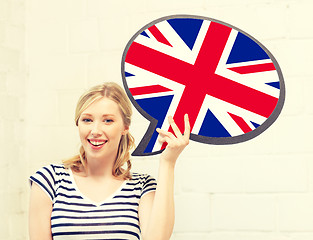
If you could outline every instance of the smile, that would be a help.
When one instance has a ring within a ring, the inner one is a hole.
[[[106,140],[93,140],[87,139],[87,140],[93,149],[98,149],[102,148],[102,146],[108,141]]]

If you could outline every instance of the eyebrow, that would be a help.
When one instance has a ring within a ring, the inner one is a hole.
[[[116,115],[113,114],[103,114],[102,117],[111,117],[109,116],[113,117]],[[82,116],[84,115],[89,116],[94,116],[91,114],[87,113],[83,113]]]

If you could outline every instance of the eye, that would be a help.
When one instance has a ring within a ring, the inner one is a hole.
[[[108,124],[112,123],[114,121],[111,119],[104,119],[104,122]]]
[[[83,118],[82,121],[88,123],[93,121],[89,118]]]

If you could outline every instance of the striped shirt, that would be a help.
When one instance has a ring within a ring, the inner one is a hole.
[[[54,240],[80,239],[97,240],[103,239],[120,240],[126,240],[141,239],[138,212],[139,201],[144,194],[156,190],[156,180],[149,175],[143,174],[132,173],[132,179],[124,181],[119,189],[111,196],[101,203],[96,203],[84,196],[77,187],[74,180],[72,171],[66,168],[62,165],[56,165],[52,164],[42,168],[30,177],[30,183],[35,182],[42,188],[52,201],[53,207],[51,217],[51,227],[52,235]]]

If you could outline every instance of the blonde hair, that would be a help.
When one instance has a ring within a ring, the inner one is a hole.
[[[99,99],[105,97],[110,99],[117,103],[120,109],[123,120],[124,126],[129,127],[131,123],[131,117],[132,113],[131,104],[128,98],[122,88],[117,84],[113,82],[106,82],[106,83],[99,85],[93,87],[83,94],[80,98],[77,104],[75,114],[75,122],[78,127],[78,121],[83,111],[94,102]],[[130,171],[131,167],[130,155],[130,151],[134,146],[134,138],[128,131],[126,134],[121,136],[117,154],[112,171],[113,176],[123,179],[130,179],[131,177]],[[63,160],[63,163],[66,168],[71,168],[76,171],[82,170],[80,168],[86,169],[87,161],[84,148],[81,146],[78,154],[69,159]],[[122,168],[126,162],[127,164],[127,169]]]

